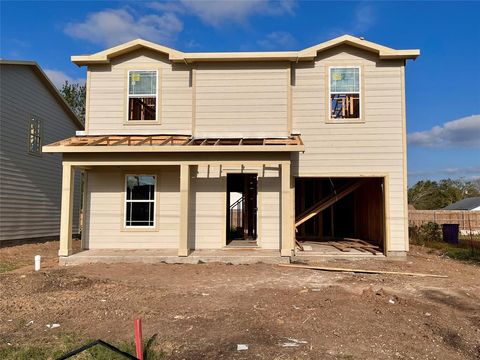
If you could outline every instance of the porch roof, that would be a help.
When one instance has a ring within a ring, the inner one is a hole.
[[[94,153],[105,152],[297,152],[304,151],[305,148],[300,135],[293,135],[288,137],[280,138],[269,137],[263,138],[225,138],[217,137],[207,138],[203,137],[199,138],[186,135],[167,135],[111,135],[89,136],[77,136],[69,138],[44,146],[43,147],[43,152],[52,153],[81,153],[90,152]]]

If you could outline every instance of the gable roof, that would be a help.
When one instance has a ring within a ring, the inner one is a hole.
[[[480,197],[470,197],[472,198],[467,198],[456,202],[444,208],[446,210],[472,210],[477,208],[480,207]]]
[[[313,60],[319,52],[341,45],[345,44],[376,53],[382,59],[414,59],[420,55],[420,50],[416,49],[406,50],[398,50],[387,47],[349,35],[344,35],[333,39],[305,49],[298,51],[266,52],[216,52],[194,53],[186,53],[141,39],[137,39],[91,55],[86,55],[72,56],[70,60],[79,66],[94,64],[108,64],[112,58],[143,48],[149,49],[167,55],[170,61],[175,62],[186,62],[188,63],[202,61],[267,61],[272,60],[295,61],[304,61]]]
[[[84,129],[84,125],[70,107],[58,90],[45,73],[38,64],[38,63],[34,61],[16,60],[12,60],[0,59],[0,65],[12,65],[27,66],[31,67],[34,72],[61,106],[65,111],[74,124],[80,129]]]

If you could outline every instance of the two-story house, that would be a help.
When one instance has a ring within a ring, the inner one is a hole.
[[[71,61],[80,66],[87,66],[87,96],[85,133],[44,147],[44,152],[63,152],[62,215],[60,257],[71,255],[72,171],[77,167],[85,171],[85,227],[83,245],[85,249],[169,249],[177,256],[188,256],[193,251],[250,247],[288,257],[301,248],[304,240],[360,239],[363,243],[376,245],[384,255],[404,255],[408,250],[407,219],[405,76],[405,61],[419,56],[419,50],[397,50],[346,35],[300,51],[275,52],[185,53],[142,40],[135,40],[91,55],[73,56]]]

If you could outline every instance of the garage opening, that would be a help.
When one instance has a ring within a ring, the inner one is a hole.
[[[384,252],[385,236],[384,178],[360,178],[295,178],[295,221],[297,246],[302,251],[337,252],[352,254],[370,254],[379,255]]]

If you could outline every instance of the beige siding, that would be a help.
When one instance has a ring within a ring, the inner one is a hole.
[[[240,166],[222,166],[222,171],[217,167],[199,166],[191,179],[190,216],[190,245],[197,249],[209,249],[220,248],[225,245],[226,233],[226,218],[227,214],[226,203],[226,179],[227,173],[241,173]],[[258,173],[258,196],[257,200],[258,208],[258,246],[266,249],[280,249],[280,179],[278,170],[264,170],[260,167],[245,165],[242,171]]]
[[[404,153],[402,143],[403,139],[402,128],[402,96],[401,61],[379,61],[370,53],[345,47],[341,47],[324,53],[312,64],[297,64],[295,72],[295,84],[292,95],[293,130],[301,133],[307,151],[293,156],[293,173],[297,176],[348,176],[371,175],[388,175],[388,196],[391,244],[388,250],[395,251],[407,250],[408,243],[404,228],[405,220],[403,191],[405,186],[403,168]],[[364,122],[350,124],[326,123],[328,100],[327,88],[328,84],[328,66],[343,65],[360,65],[362,70],[362,99]]]
[[[131,230],[124,230],[124,197],[125,175],[139,173],[137,169],[104,167],[88,171],[87,215],[86,219],[87,225],[87,235],[85,241],[85,247],[90,249],[107,248],[177,248],[179,239],[179,167],[143,168],[141,174],[156,174],[158,181],[156,206],[157,216],[157,229],[153,231]]]
[[[258,223],[259,245],[261,248],[270,249],[280,249],[280,233],[281,223],[280,219],[281,215],[280,208],[280,177],[261,177],[258,184],[259,192],[258,198],[259,218]]]
[[[192,121],[192,91],[190,73],[189,69],[184,65],[170,64],[164,56],[146,50],[142,50],[114,59],[110,65],[89,66],[88,96],[89,100],[89,107],[86,130],[89,135],[112,134],[158,134],[163,133],[190,134]],[[147,69],[154,69],[159,71],[158,97],[159,115],[159,124],[138,124],[126,123],[127,115],[127,76],[128,70],[144,70]]]
[[[29,154],[27,142],[28,136],[28,121],[32,115],[41,120],[43,128],[43,144],[48,144],[74,135],[77,128],[61,106],[29,66],[21,65],[1,65],[0,116],[0,240],[8,240],[47,237],[55,238],[59,236],[60,216],[61,181],[62,172],[61,154],[42,154],[38,156]],[[78,233],[78,218],[80,198],[79,177],[77,176],[74,210],[74,233]]]
[[[190,223],[189,234],[189,244],[196,249],[216,249],[221,248],[225,245],[224,241],[225,237],[226,209],[226,197],[225,193],[226,187],[226,177],[217,177],[205,178],[197,177],[191,179],[190,210],[189,225]]]
[[[275,62],[253,63],[205,63],[173,65],[163,56],[147,50],[136,51],[113,60],[110,66],[90,66],[88,134],[180,133],[207,136],[243,137],[284,136],[288,134],[288,118],[291,111],[293,132],[301,134],[306,148],[304,153],[292,154],[292,175],[297,176],[387,176],[388,235],[390,252],[408,250],[408,240],[405,231],[406,218],[404,202],[405,179],[404,166],[403,90],[402,73],[403,60],[381,60],[373,53],[346,46],[341,46],[321,53],[315,61],[294,63],[290,82],[288,64]],[[223,245],[225,233],[225,184],[223,178],[192,178],[190,206],[190,244],[197,248],[216,248]],[[362,74],[362,123],[327,123],[328,96],[327,92],[328,66],[360,65]],[[161,111],[160,124],[142,125],[126,125],[126,73],[128,69],[141,69],[154,68],[160,71],[159,103]],[[261,179],[259,231],[262,246],[278,249],[280,224],[275,208],[279,198],[279,184],[272,179]],[[291,83],[291,109],[288,109]]]
[[[201,136],[215,136],[234,137],[287,136],[287,85],[289,80],[288,76],[287,65],[271,63],[263,64],[224,64],[201,64],[197,66],[196,75],[196,135]]]
[[[179,203],[179,167],[145,167],[140,170],[136,168],[99,167],[88,171],[88,185],[85,247],[90,249],[105,248],[178,248],[180,212]],[[221,177],[219,167],[207,169],[205,166],[192,170],[189,217],[189,247],[193,249],[219,249],[225,245],[226,223],[226,178],[224,173]],[[153,231],[123,230],[124,176],[129,173],[157,174],[158,180],[157,199],[156,203],[158,227]],[[270,249],[279,249],[279,222],[280,212],[278,171],[263,175],[259,171],[259,219],[259,247]]]

